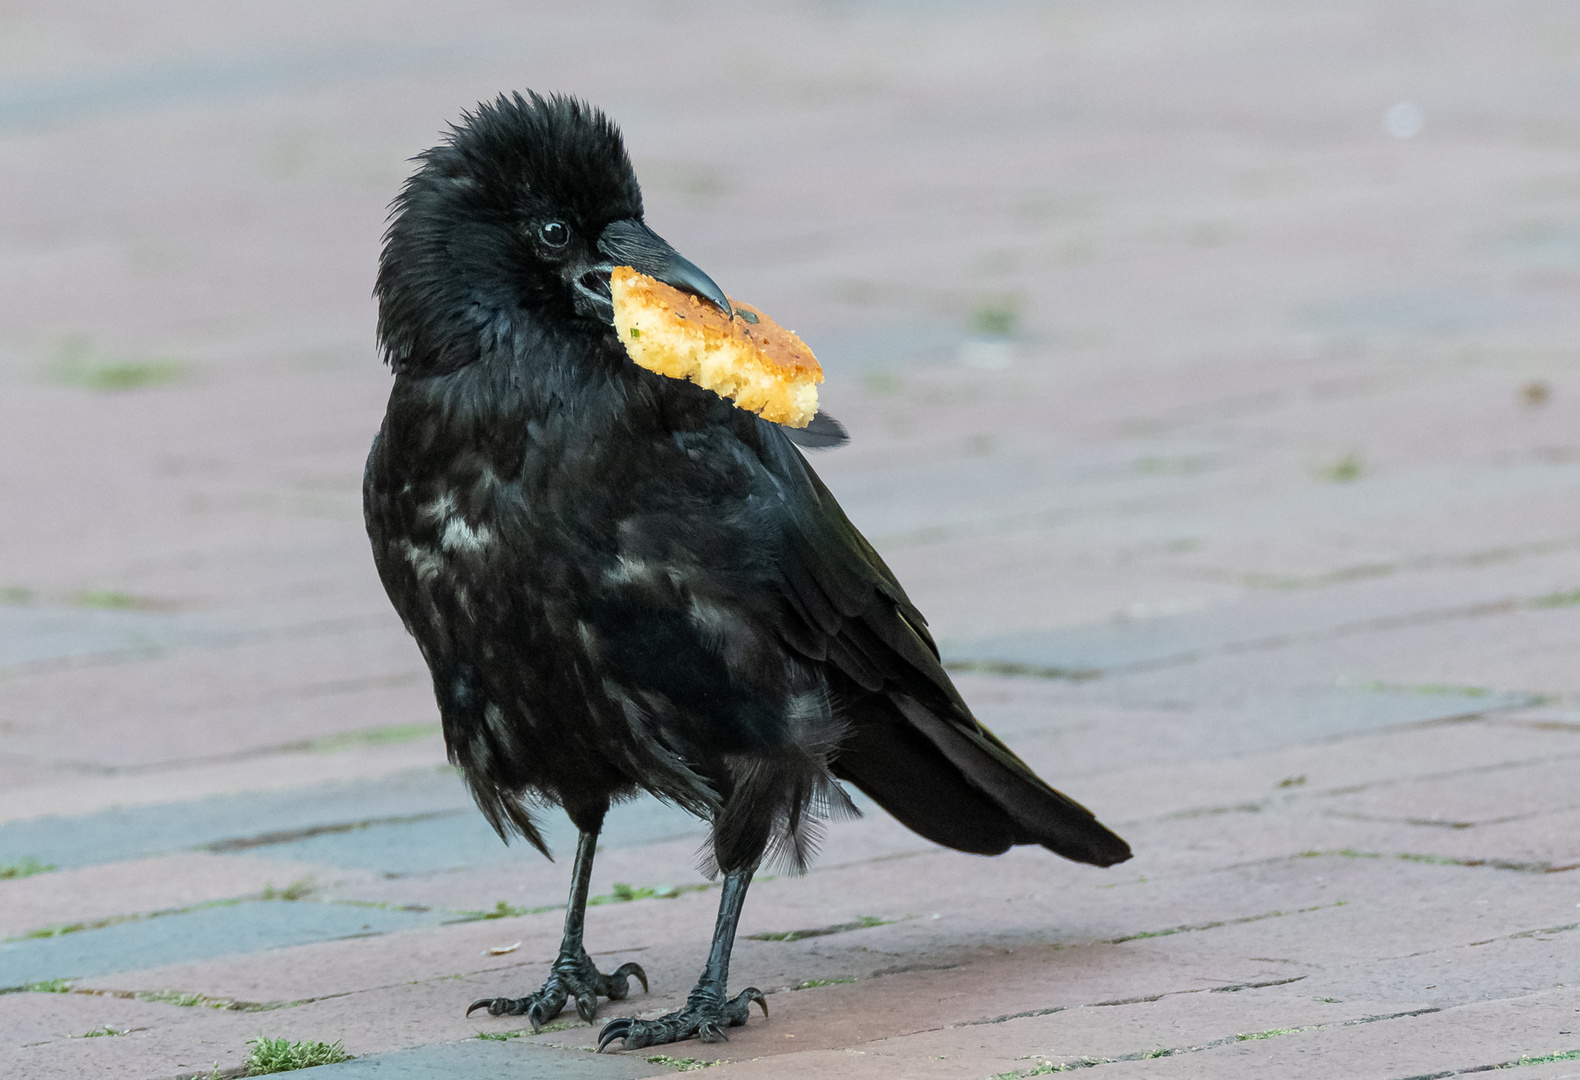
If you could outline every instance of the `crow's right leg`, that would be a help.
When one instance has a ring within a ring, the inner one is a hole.
[[[695,1037],[704,1042],[728,1041],[725,1028],[746,1024],[750,1003],[757,1003],[767,1017],[765,996],[756,987],[749,987],[731,999],[727,990],[729,962],[743,902],[752,874],[752,867],[726,872],[715,931],[709,957],[702,976],[689,995],[684,1009],[651,1019],[621,1018],[610,1021],[600,1032],[598,1050],[602,1051],[618,1040],[627,1050],[677,1042]]]
[[[602,817],[599,813],[597,824],[580,832],[561,948],[548,979],[538,991],[521,998],[485,998],[472,1002],[466,1013],[486,1007],[491,1015],[526,1015],[535,1032],[559,1015],[569,999],[574,999],[578,1015],[589,1024],[596,1015],[599,996],[621,1001],[627,997],[630,977],[635,976],[647,991],[649,981],[639,964],[629,962],[607,975],[599,972],[583,946],[584,921],[593,860]]]

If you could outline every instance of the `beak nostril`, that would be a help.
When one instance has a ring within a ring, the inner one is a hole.
[[[578,285],[583,291],[595,294],[607,299],[611,297],[611,289],[609,273],[608,269],[594,269],[583,274],[578,280]]]
[[[577,306],[585,314],[594,316],[606,322],[612,322],[613,316],[612,295],[609,275],[614,267],[612,263],[600,263],[584,271],[574,279],[573,285],[577,295]]]

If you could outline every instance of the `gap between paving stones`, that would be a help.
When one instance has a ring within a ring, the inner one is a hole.
[[[148,660],[186,651],[217,651],[249,645],[279,641],[291,641],[387,627],[387,616],[376,614],[314,620],[303,624],[226,630],[198,627],[190,640],[160,643],[156,642],[76,655],[36,660],[0,667],[0,679],[101,666],[111,666]]]
[[[1290,862],[1297,859],[1336,858],[1391,860],[1427,865],[1463,868],[1489,869],[1528,874],[1562,873],[1580,868],[1580,864],[1553,866],[1547,863],[1475,858],[1461,858],[1409,853],[1366,852],[1347,848],[1310,850],[1289,855],[1278,855],[1186,872],[1179,876],[1192,876],[1200,874],[1215,874]],[[1152,877],[1136,881],[1123,881],[1095,886],[1101,889],[1110,889],[1152,881],[1166,881],[1172,879],[1168,873],[1154,873]],[[1258,920],[1267,916],[1251,917]]]
[[[1493,718],[1489,722],[1497,726],[1517,727],[1541,731],[1553,731],[1569,733],[1580,733],[1580,723],[1556,720],[1543,720],[1539,719],[1525,720],[1505,717],[1501,718]]]
[[[172,1005],[185,1008],[202,1007],[225,1011],[254,1012],[268,1012],[414,985],[452,981],[508,970],[521,965],[518,960],[515,964],[503,964],[464,972],[396,982],[289,1000],[257,1002],[176,990],[127,990],[71,986],[72,980],[52,980],[47,983],[18,988],[23,992],[74,994]],[[8,988],[0,993],[19,992]],[[639,947],[624,952],[644,951]],[[540,961],[545,964],[551,963],[551,958]]]
[[[1159,1001],[1167,997],[1199,993],[1227,993],[1281,986],[1301,981],[1310,976],[1301,975],[1282,979],[1171,991],[1167,991],[1156,994],[1075,1005],[1049,1007],[1042,1009],[1024,1011],[923,1030],[929,1031],[950,1030],[959,1027],[991,1025],[1019,1019],[1040,1017],[1080,1008],[1115,1007]]]
[[[1110,1057],[1086,1057],[1057,1062],[1043,1058],[1036,1066],[1021,1070],[1014,1070],[996,1074],[991,1080],[1018,1080],[1025,1077],[1080,1070],[1124,1062],[1164,1058],[1205,1051],[1242,1042],[1263,1040],[1312,1031],[1355,1026],[1403,1019],[1446,1011],[1439,1006],[1396,1013],[1376,1015],[1348,1020],[1230,1035],[1204,1043],[1175,1047],[1162,1047]],[[1158,1000],[1154,998],[1140,998],[1137,1002]],[[1446,1072],[1438,1076],[1454,1075]]]
[[[216,908],[232,907],[248,902],[267,902],[317,904],[425,913],[436,909],[421,905],[400,905],[378,901],[325,899],[321,900],[307,900],[301,896],[279,895],[297,888],[289,885],[286,890],[270,890],[234,897],[212,900],[149,912],[126,914],[38,928],[18,935],[0,939],[0,943],[48,939],[135,922],[141,922]],[[465,917],[448,921],[445,925],[499,917],[488,913],[467,911],[460,913]],[[0,993],[9,992],[8,988],[0,988]]]
[[[127,990],[71,986],[72,980],[52,980],[48,983],[31,985],[17,989],[24,992],[71,994],[164,1004],[185,1008],[202,1008],[249,1013],[269,1012],[415,985],[453,981],[512,969],[523,965],[518,961],[463,972],[395,982],[303,998],[266,1002],[257,1002],[176,990]],[[544,1031],[559,1030],[573,1025],[567,1022],[553,1027],[544,1027]],[[625,952],[644,951],[642,947],[619,950]],[[545,964],[552,962],[550,958],[539,961]],[[0,993],[10,993],[19,991],[8,989]]]
[[[1436,569],[1474,569],[1492,564],[1516,562],[1524,558],[1580,549],[1580,536],[1518,545],[1513,545],[1454,555],[1427,555],[1405,560],[1357,565],[1306,577],[1225,571],[1216,572],[1209,568],[1180,569],[1182,576],[1239,584],[1252,588],[1284,592],[1313,589],[1405,573]],[[1571,594],[1558,593],[1550,596],[1563,597]]]
[[[1509,860],[1478,858],[1459,858],[1407,853],[1388,853],[1365,852],[1347,848],[1324,850],[1315,850],[1298,853],[1294,858],[1316,858],[1333,857],[1367,859],[1394,859],[1407,862],[1435,865],[1493,869],[1532,874],[1562,873],[1580,868],[1580,863],[1568,864],[1555,866],[1545,862],[1525,862]]]
[[[1384,816],[1334,810],[1323,811],[1326,817],[1386,824],[1397,824],[1428,828],[1443,828],[1462,831],[1482,826],[1497,825],[1529,820],[1551,814],[1566,813],[1580,808],[1580,803],[1572,803],[1519,814],[1487,819],[1479,822]],[[1521,868],[1527,864],[1507,863],[1501,860],[1491,860],[1506,868]],[[1573,865],[1554,869],[1542,863],[1548,872],[1557,869],[1573,869]]]
[[[272,755],[298,753],[331,754],[368,746],[396,745],[442,734],[442,725],[436,722],[375,727],[304,740],[245,749],[223,754],[166,760],[136,765],[101,765],[77,762],[55,762],[82,773],[97,776],[137,776],[200,766],[242,762]],[[409,684],[419,680],[406,676],[363,680],[371,686],[382,685],[392,686]]]
[[[1421,950],[1415,952],[1377,958],[1378,962],[1383,962],[1431,955],[1456,949],[1472,948],[1496,943],[1502,941],[1512,941],[1526,939],[1548,940],[1542,935],[1554,935],[1580,930],[1580,922],[1558,926],[1539,928],[1515,932],[1477,941],[1445,945],[1438,948]]]
[[[1535,1056],[1523,1055],[1519,1059],[1452,1070],[1401,1078],[1398,1080],[1442,1080],[1449,1077],[1506,1069],[1567,1061],[1580,1060],[1580,1049]]]
[[[420,814],[383,817],[263,833],[248,837],[231,838],[215,841],[188,849],[217,854],[231,853],[255,848],[286,844],[319,836],[342,834],[385,825],[403,825],[462,816],[471,812],[467,807],[459,809],[432,811]]]
[[[1546,764],[1555,761],[1580,759],[1580,751],[1563,754],[1550,754],[1540,757],[1468,766],[1442,771],[1381,778],[1363,783],[1333,788],[1318,792],[1303,792],[1289,798],[1318,797],[1352,794],[1379,788],[1487,773]]]
[[[872,543],[883,549],[906,550],[959,542],[989,536],[996,538],[1028,534],[1081,521],[1156,513],[1159,505],[1151,494],[1140,497],[1125,496],[1076,505],[1065,505],[930,524],[871,536]],[[1428,555],[1410,559],[1361,564],[1303,578],[1292,575],[1244,573],[1207,567],[1183,568],[1177,571],[1182,577],[1241,585],[1249,588],[1284,591],[1315,589],[1402,573],[1445,568],[1473,568],[1580,548],[1580,538],[1566,537],[1526,544],[1509,545],[1453,555]],[[1134,462],[1109,463],[1099,469],[1113,472],[1111,479],[1138,481],[1131,472]],[[1065,490],[1084,485],[1077,478]]]
[[[1322,904],[1288,911],[1278,910],[1230,919],[1191,924],[1186,924],[1154,931],[1141,931],[1115,938],[1099,939],[1091,943],[1117,945],[1130,941],[1172,936],[1176,934],[1209,930],[1264,921],[1270,919],[1314,912],[1348,905],[1348,901],[1339,900],[1329,904]]]
[[[1354,794],[1408,784],[1427,782],[1549,764],[1554,761],[1580,759],[1580,751],[1572,753],[1544,755],[1540,757],[1470,766],[1436,772],[1385,777],[1359,784],[1316,790],[1290,791],[1250,802],[1185,809],[1149,818],[1122,819],[1117,822],[1120,827],[1237,813],[1259,813],[1274,807],[1297,805],[1305,801]],[[1484,713],[1467,716],[1408,722],[1363,732],[1331,736],[1320,741],[1329,744],[1345,741],[1354,741],[1416,728],[1471,723],[1484,719]],[[1373,817],[1328,810],[1325,815],[1389,823],[1447,825],[1443,822]],[[1568,805],[1500,819],[1454,826],[1460,828],[1494,824],[1562,812],[1574,808]]]
[[[1316,630],[1252,638],[1201,649],[1189,649],[1167,655],[1115,664],[1104,668],[1073,668],[1055,665],[1044,666],[991,659],[946,659],[944,665],[949,671],[1027,677],[1076,682],[1123,675],[1149,673],[1217,657],[1276,650],[1296,645],[1335,640],[1360,634],[1511,613],[1524,610],[1543,610],[1580,603],[1580,590],[1529,597],[1516,597],[1463,606],[1433,609],[1365,619]],[[1551,695],[1533,694],[1526,699],[1490,711],[1539,706],[1557,700]]]

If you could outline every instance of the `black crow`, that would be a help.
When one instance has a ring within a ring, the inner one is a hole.
[[[727,994],[728,958],[751,873],[764,859],[803,869],[824,817],[855,811],[839,780],[856,786],[915,832],[944,846],[986,855],[1027,843],[1103,867],[1129,858],[1129,847],[1081,806],[1048,786],[974,717],[945,672],[923,617],[781,428],[705,390],[632,364],[613,331],[608,273],[624,264],[730,310],[721,288],[644,225],[641,192],[615,124],[575,98],[517,94],[480,105],[426,153],[394,202],[377,275],[378,338],[395,378],[384,421],[370,453],[364,481],[365,518],[380,578],[429,667],[449,753],[491,826],[547,852],[529,805],[559,804],[580,831],[562,947],[544,987],[522,998],[474,1001],[494,1014],[526,1014],[535,1028],[558,1014],[569,997],[589,1022],[601,996],[623,1000],[637,964],[600,974],[581,942],[596,837],[610,803],[648,792],[711,821],[708,863],[725,877],[710,956],[683,1009],[655,1020],[615,1019],[601,1031],[599,1048],[719,1039],[764,997],[754,988]],[[839,442],[839,426],[820,417],[809,441]]]

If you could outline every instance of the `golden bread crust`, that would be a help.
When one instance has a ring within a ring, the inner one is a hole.
[[[730,299],[737,315],[733,320],[702,299],[623,266],[611,271],[611,286],[616,332],[634,362],[667,377],[688,379],[773,422],[793,427],[805,427],[817,412],[817,386],[823,379],[821,366],[801,338],[752,306]]]

